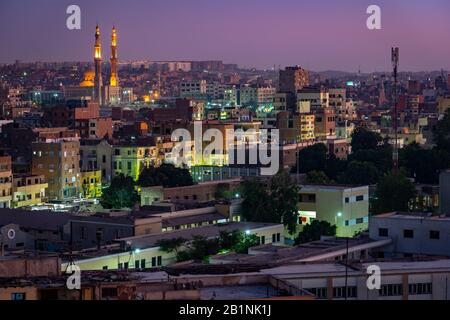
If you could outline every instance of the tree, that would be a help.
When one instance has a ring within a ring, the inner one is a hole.
[[[443,169],[448,168],[450,161],[450,156],[448,152],[437,148],[431,149],[424,149],[418,143],[413,143],[400,150],[400,164],[406,168],[408,176],[414,178],[416,182],[428,184],[439,184],[439,172]]]
[[[312,171],[324,171],[326,165],[327,155],[328,151],[326,145],[322,143],[317,143],[302,149],[298,152],[299,172],[302,173],[306,173]],[[296,172],[296,167],[292,167],[292,172]]]
[[[381,136],[377,133],[369,130],[363,127],[357,127],[353,132],[351,137],[351,141],[352,153],[361,150],[372,150],[377,148],[379,144],[382,140]]]
[[[275,222],[282,222],[288,229],[289,233],[294,234],[296,231],[298,221],[297,218],[297,207],[299,191],[299,188],[286,171],[281,171],[271,179],[269,195],[270,205],[269,210],[270,208],[276,218],[275,217]]]
[[[373,212],[376,214],[395,211],[409,211],[409,203],[416,193],[414,184],[408,179],[403,171],[393,171],[381,178],[377,185],[373,202]]]
[[[304,226],[303,230],[298,234],[298,236],[295,240],[295,244],[300,244],[319,240],[323,236],[336,236],[336,225],[331,225],[328,221],[314,220],[312,222]]]
[[[139,196],[135,188],[135,183],[132,177],[121,175],[113,177],[110,186],[102,192],[102,197],[100,201],[101,205],[105,208],[110,209],[115,209],[132,208],[139,200]]]
[[[167,188],[187,186],[193,185],[194,183],[188,169],[182,168],[178,168],[171,164],[163,164],[159,167],[145,167],[141,172],[137,184],[142,187],[161,186]]]
[[[333,180],[329,179],[327,175],[322,171],[311,171],[307,173],[306,179],[306,183],[311,184],[334,184],[335,182]]]
[[[288,229],[290,233],[295,233],[297,224],[297,206],[299,189],[286,171],[281,171],[271,179],[268,186],[259,181],[255,180],[248,181],[244,183],[242,208],[243,217],[248,221],[262,222],[283,223]]]
[[[241,232],[241,236],[239,241],[233,246],[233,250],[237,253],[249,254],[248,253],[248,249],[251,247],[259,245],[260,241],[259,237],[257,235],[253,234],[248,235]]]
[[[339,177],[338,181],[343,184],[367,185],[374,184],[378,181],[379,174],[380,174],[378,170],[374,164],[370,162],[353,161],[348,164],[347,168]]]
[[[160,247],[161,251],[168,253],[175,252],[176,257],[178,262],[180,258],[180,248],[185,244],[187,240],[181,237],[177,237],[179,238],[165,239],[161,239],[157,241],[156,245]]]
[[[433,132],[433,136],[436,144],[436,147],[440,150],[444,150],[450,153],[450,109],[447,109],[445,114],[443,118],[439,121],[438,122]]]

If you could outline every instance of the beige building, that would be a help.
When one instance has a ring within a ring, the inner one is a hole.
[[[12,170],[11,157],[0,157],[0,208],[10,208],[12,199]]]
[[[29,206],[39,205],[46,200],[46,192],[48,185],[45,181],[45,177],[42,175],[15,175],[13,178],[13,208],[17,208]]]
[[[80,197],[80,182],[79,153],[80,145],[78,137],[67,138],[49,139],[39,142],[32,143],[32,175],[43,175],[48,184],[48,198],[51,200],[59,200],[76,197]]]
[[[299,221],[299,225],[306,225],[315,219],[329,222],[332,225],[336,225],[337,229],[337,236],[342,237],[352,237],[357,232],[368,230],[369,200],[369,190],[368,186],[357,186],[327,185],[303,185],[300,190],[298,207]]]

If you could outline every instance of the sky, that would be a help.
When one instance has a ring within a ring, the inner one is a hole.
[[[357,71],[359,67],[362,72],[384,71],[390,69],[390,46],[400,46],[400,70],[414,71],[450,69],[450,1],[444,0],[209,0],[0,0],[0,63],[10,63],[17,59],[23,61],[88,61],[92,60],[95,25],[100,24],[103,56],[105,60],[109,58],[111,28],[114,23],[118,31],[119,60],[222,60],[227,63],[237,63],[240,67],[270,68],[274,66],[299,65],[314,71],[332,70]],[[81,7],[81,30],[68,30],[66,26],[66,9],[71,3]],[[367,7],[374,4],[381,8],[381,30],[370,30],[366,28]]]

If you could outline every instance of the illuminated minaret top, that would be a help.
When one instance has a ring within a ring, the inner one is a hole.
[[[100,34],[100,30],[98,25],[96,26],[95,41],[95,45],[94,62],[95,66],[94,93],[94,98],[98,101],[99,105],[102,105],[102,75],[101,66],[102,60],[101,53]]]
[[[117,87],[118,85],[118,78],[117,65],[118,61],[117,48],[117,36],[116,29],[117,28],[113,27],[112,32],[111,53],[111,57],[110,61],[111,67],[110,86],[113,87]]]

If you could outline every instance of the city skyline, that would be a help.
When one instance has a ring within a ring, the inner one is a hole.
[[[378,1],[382,14],[382,30],[370,30],[366,29],[366,8],[371,3],[340,2],[338,7],[330,1],[318,1],[314,4],[303,4],[288,0],[276,4],[259,0],[258,5],[252,0],[240,5],[234,1],[223,4],[200,1],[181,2],[175,0],[165,4],[159,0],[151,4],[136,0],[130,1],[125,8],[118,0],[92,4],[82,0],[77,3],[81,8],[82,29],[70,31],[65,26],[66,17],[65,10],[70,3],[66,1],[47,1],[39,2],[39,6],[27,0],[17,3],[9,2],[0,4],[0,41],[11,44],[0,53],[0,63],[10,63],[16,60],[27,61],[89,61],[92,54],[92,30],[98,22],[105,35],[101,44],[106,46],[110,27],[116,24],[120,46],[119,61],[132,60],[222,60],[228,63],[237,63],[240,67],[264,69],[281,66],[299,64],[308,69],[317,71],[334,70],[356,72],[360,68],[362,72],[386,71],[390,70],[389,48],[394,45],[402,47],[401,71],[430,71],[450,68],[450,63],[447,58],[450,54],[450,45],[441,41],[450,27],[450,22],[445,22],[445,13],[450,4],[440,0],[430,2],[425,6],[417,1],[400,1],[394,5],[384,1]],[[309,13],[303,20],[302,11]]]

